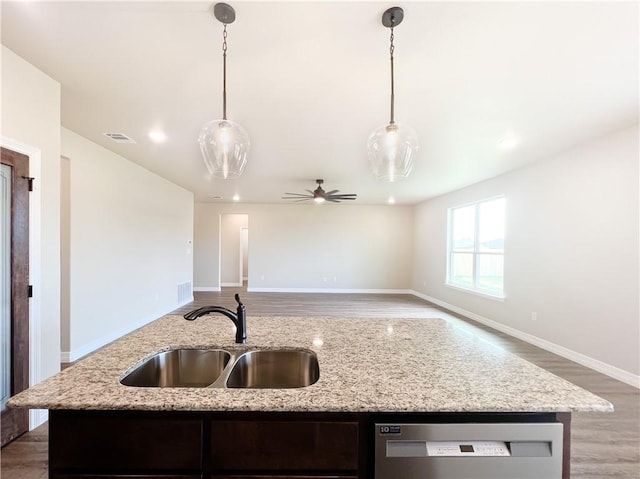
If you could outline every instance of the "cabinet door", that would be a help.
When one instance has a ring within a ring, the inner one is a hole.
[[[260,476],[252,475],[249,476],[245,475],[226,475],[224,476],[211,476],[211,479],[357,479],[357,476],[341,476],[329,475],[315,476],[303,475],[305,476],[297,475],[280,475],[276,476],[272,475],[258,475]]]
[[[359,431],[358,422],[286,421],[214,421],[211,425],[211,458],[213,471],[231,470],[236,471],[280,471],[284,473],[298,471],[330,471],[335,474],[344,471],[354,471],[358,469]],[[277,477],[303,477],[293,475]],[[339,477],[329,473],[324,476]]]
[[[51,479],[202,479],[202,475],[117,475],[73,474],[54,474],[51,475]]]
[[[202,472],[202,421],[195,419],[167,418],[136,414],[130,415],[98,411],[50,411],[49,448],[49,467],[52,472],[61,473],[96,474],[120,476],[134,475],[134,473],[172,477],[179,471],[188,478],[190,474],[196,476]]]

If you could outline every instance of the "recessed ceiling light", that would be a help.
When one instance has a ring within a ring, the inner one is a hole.
[[[155,142],[163,142],[166,140],[166,136],[164,132],[158,130],[154,130],[154,131],[149,132],[149,138],[153,140]]]
[[[236,193],[233,197],[233,201],[239,201],[240,199],[239,195],[237,194]]]
[[[508,134],[502,138],[498,143],[499,148],[503,150],[509,150],[515,148],[520,142],[519,138],[516,135],[512,134]]]
[[[395,198],[392,196],[391,195],[388,199],[388,204],[395,204]]]

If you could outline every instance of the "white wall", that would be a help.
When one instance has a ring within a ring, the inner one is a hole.
[[[30,366],[38,371],[38,379],[44,379],[59,371],[60,367],[60,161],[60,84],[16,55],[2,45],[1,54],[1,132],[3,145],[16,150],[17,143],[23,145],[25,150],[34,152],[30,159],[30,174],[36,177],[31,200],[36,200],[39,213],[36,225],[30,222],[30,239],[39,238],[39,244],[30,250],[30,281],[34,286],[34,296],[30,303],[31,315],[38,314],[35,320],[39,325],[39,336],[35,337],[35,344],[30,343],[31,352],[40,358],[37,363]],[[40,167],[40,171],[34,170],[34,166]],[[35,378],[31,375],[32,385]],[[37,332],[32,330],[32,336]]]
[[[195,208],[195,225],[194,242],[196,262],[194,266],[194,286],[201,290],[214,290],[218,288],[219,215],[224,214],[248,214],[250,227],[248,288],[254,290],[406,290],[410,287],[412,262],[413,234],[413,211],[412,207],[392,206],[327,205],[284,205],[214,204],[196,203]]]
[[[432,299],[496,322],[498,326],[504,326],[542,340],[542,344],[563,353],[577,353],[575,359],[635,384],[640,373],[639,268],[639,152],[638,125],[521,169],[423,203],[415,208],[415,227],[413,289]],[[470,294],[445,286],[446,262],[447,208],[498,194],[506,195],[505,298],[502,302]],[[532,312],[537,312],[537,321],[531,320]]]
[[[73,360],[142,325],[161,316],[193,298],[178,301],[177,284],[192,281],[193,261],[191,244],[193,232],[193,194],[88,140],[69,130],[62,128],[62,152],[70,161],[70,299],[69,350],[63,352],[64,360]]]
[[[219,258],[219,238],[220,216],[218,211],[214,205],[201,204],[197,203],[194,206],[194,229],[193,252],[194,259],[193,272],[193,282],[194,290],[199,291],[220,291]]]

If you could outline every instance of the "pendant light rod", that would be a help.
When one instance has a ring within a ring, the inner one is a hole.
[[[223,24],[223,43],[222,47],[223,53],[223,115],[222,119],[227,120],[227,116],[226,86],[226,70],[227,48],[227,25],[234,22],[236,17],[234,8],[225,3],[216,3],[214,6],[213,13],[217,20]]]
[[[227,35],[226,24],[224,24],[223,33],[223,114],[222,118],[227,121],[227,105],[226,84],[226,76],[227,54],[227,40],[226,42]]]
[[[394,28],[401,23],[404,17],[404,13],[402,7],[391,7],[384,12],[382,18],[382,23],[385,27],[390,28],[390,53],[391,87],[390,110],[390,124],[394,125],[394,109],[395,103],[394,80]]]
[[[394,104],[395,100],[394,89],[394,46],[393,42],[394,38],[393,29],[393,18],[392,20],[392,26],[390,27],[391,31],[390,36],[390,53],[391,87],[390,110],[390,124],[394,124]]]

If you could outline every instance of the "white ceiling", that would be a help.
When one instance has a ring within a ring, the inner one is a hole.
[[[396,83],[396,122],[412,125],[419,135],[420,149],[411,178],[394,184],[377,182],[368,171],[365,145],[370,132],[388,121],[389,87],[389,30],[380,25],[381,12],[394,4],[386,2],[308,2],[232,1],[238,19],[228,27],[228,117],[242,124],[251,137],[252,145],[246,170],[240,179],[227,181],[210,179],[196,143],[201,125],[222,115],[222,25],[211,15],[213,2],[70,2],[2,1],[2,43],[62,84],[62,125],[195,193],[197,201],[229,201],[236,192],[245,202],[282,203],[281,194],[315,188],[315,178],[325,178],[325,189],[358,194],[357,204],[384,204],[391,194],[399,204],[411,204],[504,173],[638,121],[639,21],[638,2],[402,2],[406,19],[395,31]],[[103,136],[103,132],[121,132],[133,138],[137,144],[120,146]],[[168,140],[155,145],[147,136],[151,129],[163,129]],[[500,147],[501,139],[516,137],[519,144],[508,151]]]

